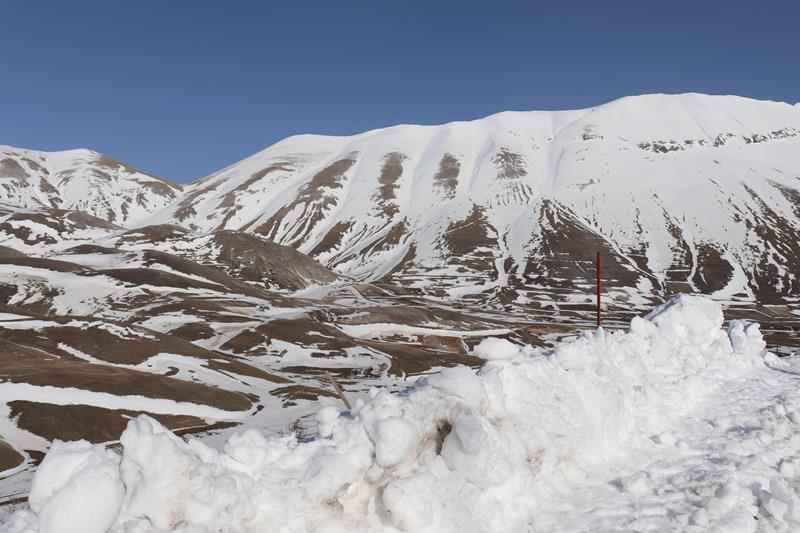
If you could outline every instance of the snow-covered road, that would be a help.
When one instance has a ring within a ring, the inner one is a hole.
[[[604,465],[570,487],[558,498],[548,497],[549,509],[542,509],[536,520],[536,530],[555,532],[594,531],[800,531],[800,356],[778,360],[739,379],[728,381],[691,413],[643,445],[627,447],[616,462]]]

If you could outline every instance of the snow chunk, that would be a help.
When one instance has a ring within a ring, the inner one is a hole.
[[[482,358],[487,360],[510,359],[516,356],[520,353],[520,348],[509,341],[501,338],[486,338],[474,347],[474,354]]]
[[[101,445],[93,445],[86,441],[68,442],[54,441],[52,447],[37,471],[29,497],[30,510],[38,515],[38,532],[43,533],[105,533],[115,521],[121,507],[125,490],[119,475],[119,457]]]
[[[397,417],[389,417],[378,422],[376,431],[377,437],[375,441],[375,454],[377,463],[382,467],[390,467],[399,463],[408,456],[418,442],[418,435],[416,430],[409,422]]]
[[[766,343],[763,338],[760,329],[760,325],[756,323],[750,323],[740,320],[734,320],[729,323],[728,333],[734,352],[738,354],[746,354],[750,353],[762,355],[766,355]]]

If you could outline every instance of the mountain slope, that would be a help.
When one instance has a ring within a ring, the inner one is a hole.
[[[182,198],[148,219],[145,223],[173,223],[197,230],[230,229],[254,232],[308,254],[342,274],[368,280],[389,277],[395,281],[460,298],[471,293],[495,293],[502,299],[504,289],[542,286],[563,292],[562,301],[578,300],[593,276],[589,263],[598,249],[606,258],[611,293],[630,301],[678,291],[713,293],[719,297],[778,301],[800,293],[800,251],[795,244],[800,236],[800,107],[737,97],[685,94],[630,97],[580,111],[500,113],[480,120],[433,126],[397,126],[349,137],[297,135],[186,187]]]
[[[82,149],[57,152],[45,152],[0,146],[0,202],[26,208],[45,207],[78,210],[119,225],[133,224],[155,211],[164,207],[176,199],[180,193],[181,187],[145,173],[94,151]]]

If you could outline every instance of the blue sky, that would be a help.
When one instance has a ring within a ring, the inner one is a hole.
[[[6,0],[0,5],[2,55],[0,144],[48,150],[89,147],[179,183],[201,177],[295,133],[349,134],[399,123],[435,123],[476,118],[504,110],[565,109],[586,107],[627,95],[654,92],[703,92],[796,102],[800,99],[800,1],[565,1],[555,2],[457,1],[217,2],[171,0],[130,2]]]

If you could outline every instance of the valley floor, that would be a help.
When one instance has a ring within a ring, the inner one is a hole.
[[[734,321],[724,330],[720,305],[702,298],[679,296],[644,318],[634,319],[628,331],[593,331],[548,350],[517,346],[503,339],[485,339],[474,352],[488,361],[480,371],[461,366],[442,370],[397,393],[376,389],[356,400],[350,412],[327,406],[317,414],[317,435],[300,439],[296,434],[246,430],[213,447],[197,439],[183,440],[146,415],[132,420],[123,434],[119,452],[86,443],[55,443],[37,472],[28,505],[5,517],[1,533],[205,532],[316,531],[473,531],[478,532],[559,531],[797,531],[800,526],[800,355],[779,358],[767,352],[758,325]]]

